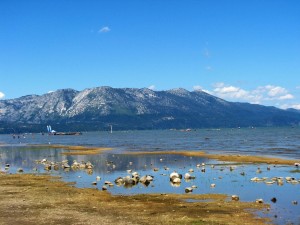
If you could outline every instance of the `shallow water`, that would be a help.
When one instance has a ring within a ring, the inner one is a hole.
[[[231,164],[203,158],[171,155],[156,155],[138,156],[124,154],[124,152],[131,151],[203,150],[209,153],[223,153],[238,154],[261,155],[295,159],[295,162],[300,161],[300,128],[267,128],[245,129],[198,130],[189,132],[173,131],[133,131],[108,133],[104,132],[93,132],[85,133],[81,136],[52,136],[37,134],[30,134],[14,138],[10,135],[0,135],[0,143],[5,144],[0,147],[0,166],[3,171],[6,163],[10,163],[9,173],[16,173],[18,168],[23,168],[24,172],[47,173],[62,176],[65,181],[75,181],[77,187],[101,188],[106,180],[113,182],[116,178],[130,175],[127,170],[137,171],[141,176],[148,174],[154,176],[154,181],[147,187],[140,184],[128,188],[115,186],[107,189],[113,194],[162,193],[185,193],[185,188],[194,185],[198,186],[191,194],[216,193],[222,193],[230,196],[234,194],[240,195],[240,201],[254,201],[259,198],[263,198],[266,203],[270,204],[270,211],[259,215],[271,217],[276,224],[300,223],[300,184],[291,184],[286,182],[281,186],[276,184],[268,185],[263,182],[251,182],[251,177],[283,177],[290,176],[300,180],[300,171],[292,166],[271,166],[269,171],[266,165],[236,165],[230,170]],[[64,156],[60,154],[63,149],[39,148],[26,147],[26,144],[49,144],[56,144],[113,147],[114,151],[109,151],[101,155],[77,156]],[[36,164],[35,160],[45,159],[57,162],[67,159],[70,163],[74,160],[81,161],[91,161],[94,166],[92,174],[88,174],[86,170],[53,171],[45,171],[43,165]],[[197,178],[187,181],[183,180],[180,186],[173,186],[169,180],[169,174],[174,171],[184,174],[190,169],[195,170],[191,174]],[[202,167],[196,168],[196,164],[206,163],[205,172],[201,172]],[[101,180],[95,185],[90,184],[96,180],[96,176],[100,176]],[[278,200],[275,204],[270,200],[274,197]],[[257,173],[258,167],[261,169],[262,173]],[[153,168],[158,168],[158,172],[154,172]],[[213,189],[210,184],[216,184]],[[298,201],[297,205],[291,202]],[[210,165],[215,165],[213,169]]]

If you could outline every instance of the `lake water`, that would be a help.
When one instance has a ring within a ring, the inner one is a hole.
[[[264,202],[270,204],[270,211],[258,215],[270,217],[275,224],[300,224],[300,184],[292,184],[285,181],[283,185],[269,184],[262,182],[253,182],[249,179],[256,177],[268,177],[268,181],[271,177],[292,177],[300,181],[300,170],[292,166],[278,166],[264,164],[244,165],[217,161],[199,157],[190,157],[175,155],[126,155],[125,152],[154,151],[204,151],[210,153],[258,155],[292,159],[300,163],[300,128],[289,128],[266,128],[216,129],[204,129],[186,132],[172,130],[154,131],[117,131],[112,133],[104,132],[87,132],[80,136],[52,136],[37,134],[27,134],[14,138],[10,135],[0,135],[0,166],[2,171],[7,163],[11,165],[8,172],[16,173],[18,168],[23,168],[25,173],[48,173],[61,176],[66,181],[76,182],[76,186],[101,189],[105,181],[113,182],[118,177],[123,177],[129,175],[128,170],[136,171],[141,175],[154,175],[154,180],[148,187],[140,184],[131,187],[117,186],[109,187],[108,192],[125,195],[143,193],[185,193],[185,187],[198,186],[189,194],[218,193],[230,195],[238,194],[241,201],[254,201],[259,198],[264,198]],[[59,154],[65,150],[58,148],[54,149],[47,147],[33,148],[26,145],[31,144],[48,144],[52,144],[112,147],[113,150],[100,155],[74,156],[67,156]],[[93,171],[79,170],[72,170],[45,171],[43,165],[36,164],[34,160],[40,160],[45,158],[50,161],[60,162],[67,159],[71,163],[75,160],[80,161],[90,161],[94,166]],[[191,174],[197,178],[187,181],[183,180],[181,184],[176,186],[170,183],[169,176],[171,172],[175,171],[184,174],[191,169],[195,170]],[[205,162],[205,172],[201,172],[202,168],[195,166]],[[100,176],[101,180],[95,185],[91,184],[96,180],[96,176]],[[270,200],[275,197],[277,199],[276,204]],[[262,173],[256,173],[259,167]],[[212,189],[211,184],[216,184]],[[159,171],[153,171],[156,167]]]

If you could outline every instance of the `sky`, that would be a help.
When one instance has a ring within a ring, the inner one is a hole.
[[[300,1],[294,0],[117,0],[0,0],[0,99],[11,99],[32,94],[40,95],[60,89],[69,88],[81,91],[87,88],[106,86],[117,88],[149,88],[157,91],[181,88],[191,91],[202,90],[229,101],[238,102],[246,102],[282,108],[300,108]]]

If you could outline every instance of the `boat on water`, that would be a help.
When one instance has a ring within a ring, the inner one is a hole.
[[[82,135],[82,132],[54,132],[51,134],[56,135]]]
[[[47,125],[47,129],[49,134],[54,135],[82,135],[82,132],[58,132],[54,130],[53,131],[50,125]]]

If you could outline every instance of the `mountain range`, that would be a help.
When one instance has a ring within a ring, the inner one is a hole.
[[[229,102],[202,91],[190,91],[180,88],[163,91],[155,91],[145,88],[141,89],[133,88],[113,88],[104,86],[104,87],[89,88],[82,91],[78,91],[73,89],[63,89],[41,95],[29,95],[14,99],[0,100],[0,133],[39,132],[46,131],[46,125],[51,125],[53,129],[60,131],[84,131],[107,130],[110,125],[119,130],[132,129],[182,129],[189,128],[193,129],[200,128],[241,127],[274,126],[296,126],[300,124],[300,113],[296,110],[284,110],[274,107],[264,106],[256,104],[233,102]]]

